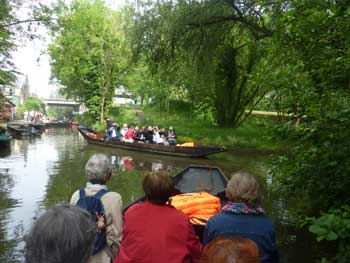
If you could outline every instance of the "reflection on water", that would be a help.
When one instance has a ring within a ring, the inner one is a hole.
[[[251,155],[237,155],[225,153],[214,155],[207,159],[178,158],[116,149],[107,149],[98,146],[88,145],[75,129],[48,129],[40,138],[13,140],[9,149],[0,149],[0,262],[14,262],[23,260],[21,256],[23,247],[22,236],[29,228],[35,218],[47,208],[58,203],[64,203],[69,202],[72,193],[85,185],[84,166],[91,155],[95,153],[104,153],[110,156],[115,167],[112,178],[108,183],[109,189],[121,193],[125,205],[138,199],[142,195],[141,184],[143,172],[165,169],[174,175],[191,164],[217,166],[227,175],[242,169],[257,175],[262,185],[266,185],[266,157]],[[283,262],[311,262],[311,257],[305,257],[310,246],[306,244],[309,239],[297,232],[288,223],[289,216],[282,202],[273,201],[279,199],[270,197],[268,192],[264,191],[264,205],[275,222],[278,231],[277,235],[281,249],[284,258]],[[303,247],[295,246],[300,237],[304,238]]]

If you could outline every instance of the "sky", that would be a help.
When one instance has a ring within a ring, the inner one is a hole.
[[[31,93],[36,93],[41,98],[49,98],[51,92],[59,89],[52,83],[50,83],[50,68],[49,57],[46,53],[46,48],[50,42],[50,38],[46,29],[43,26],[37,29],[41,37],[37,39],[31,40],[21,38],[17,42],[17,49],[12,54],[14,64],[15,63],[17,70],[22,74],[18,76],[17,86],[21,87],[24,82],[26,74],[28,76],[29,84]],[[124,4],[126,0],[106,0],[106,1],[114,10]],[[25,17],[26,8],[18,10],[17,13],[20,17]],[[55,0],[43,0],[47,4],[55,3]],[[67,3],[71,1],[67,0]]]

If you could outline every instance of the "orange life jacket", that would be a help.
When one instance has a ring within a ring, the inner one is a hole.
[[[187,143],[177,144],[176,145],[176,146],[189,147],[194,147],[194,143],[192,142],[185,142]]]
[[[196,224],[205,225],[209,218],[219,212],[221,208],[220,199],[217,197],[210,194],[206,192],[200,192],[196,193],[189,193],[177,195],[171,198],[171,204],[176,208],[184,213],[189,216],[191,223]]]
[[[86,135],[91,138],[92,138],[96,139],[97,137],[98,136],[94,133],[87,133]]]

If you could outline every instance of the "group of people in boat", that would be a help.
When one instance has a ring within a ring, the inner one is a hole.
[[[175,131],[171,125],[167,131],[164,127],[152,126],[147,126],[149,127],[144,126],[140,128],[136,126],[125,124],[121,127],[116,123],[115,123],[108,117],[106,117],[106,122],[107,126],[106,130],[105,139],[107,141],[119,141],[131,143],[135,142],[140,143],[160,144],[168,146],[169,145],[176,145],[176,135]]]
[[[274,226],[267,217],[259,202],[259,186],[254,176],[244,172],[233,174],[226,188],[226,196],[229,200],[222,208],[220,212],[210,218],[205,227],[202,241],[186,215],[171,205],[171,197],[174,192],[174,184],[170,177],[165,171],[149,172],[143,178],[142,187],[146,198],[144,202],[135,204],[128,208],[123,216],[123,206],[121,194],[108,190],[106,184],[112,175],[112,167],[110,158],[102,154],[93,154],[85,165],[85,174],[88,181],[85,187],[75,192],[71,198],[70,205],[58,205],[48,210],[37,219],[26,238],[25,257],[27,263],[45,263],[49,262],[60,263],[122,263],[127,262],[142,263],[223,262],[257,263],[278,262],[278,254],[276,246]],[[87,204],[94,203],[94,210]]]

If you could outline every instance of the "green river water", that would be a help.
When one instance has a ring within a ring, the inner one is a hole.
[[[167,169],[171,174],[175,174],[191,164],[211,165],[220,167],[227,176],[238,170],[245,170],[254,174],[258,177],[263,189],[263,206],[275,224],[278,244],[281,256],[281,262],[301,263],[314,262],[312,255],[316,254],[317,247],[309,233],[305,231],[298,230],[292,225],[293,219],[287,209],[284,201],[273,195],[267,189],[267,185],[272,182],[268,177],[268,164],[273,156],[263,156],[256,154],[245,154],[225,153],[214,155],[206,159],[199,159],[168,157],[122,150],[108,149],[97,146],[88,145],[76,129],[71,128],[67,129],[47,129],[40,138],[13,140],[9,148],[0,149],[0,263],[23,262],[23,237],[28,231],[34,219],[49,207],[55,204],[69,202],[70,197],[75,190],[84,186],[86,181],[84,175],[84,165],[91,155],[95,153],[104,153],[111,156],[114,166],[113,176],[108,185],[109,189],[118,192],[122,195],[125,206],[142,195],[141,184],[143,172],[161,169]]]

